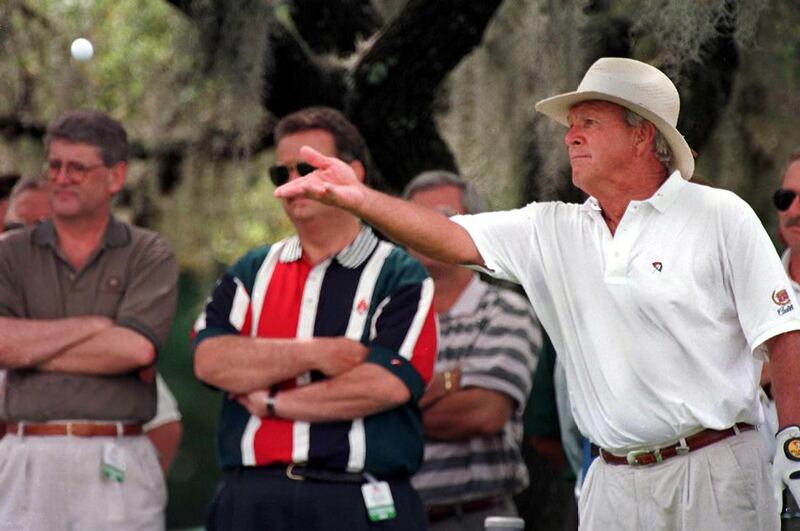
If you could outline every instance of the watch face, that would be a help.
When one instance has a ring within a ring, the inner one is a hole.
[[[800,461],[800,438],[795,437],[786,441],[784,444],[784,452],[787,457],[788,458],[795,461]]]

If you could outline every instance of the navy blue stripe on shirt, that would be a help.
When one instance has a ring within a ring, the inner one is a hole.
[[[363,264],[355,269],[346,268],[340,265],[338,261],[333,260],[327,269],[322,282],[314,327],[314,337],[344,337],[349,322],[353,301],[363,269]],[[310,427],[309,462],[334,469],[345,469],[348,463],[349,451],[349,440],[348,436],[352,421],[313,423]],[[312,380],[319,380],[325,377],[316,371],[312,376]],[[324,463],[319,461],[324,455]]]

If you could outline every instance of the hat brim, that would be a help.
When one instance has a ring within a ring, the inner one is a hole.
[[[535,109],[563,125],[568,126],[568,114],[571,107],[579,102],[594,100],[606,101],[618,104],[633,111],[653,123],[662,134],[672,150],[672,161],[671,170],[678,170],[683,178],[690,180],[693,176],[695,164],[691,149],[681,133],[673,126],[644,107],[626,99],[596,91],[575,91],[543,99],[535,104]]]

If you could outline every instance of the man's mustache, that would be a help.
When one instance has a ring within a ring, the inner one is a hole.
[[[784,227],[789,228],[798,225],[800,225],[800,216],[794,216],[796,217],[791,217],[786,219],[783,224]]]

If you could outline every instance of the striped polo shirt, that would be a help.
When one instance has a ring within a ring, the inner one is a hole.
[[[275,338],[345,337],[363,342],[370,349],[366,361],[384,367],[402,380],[411,392],[412,398],[407,404],[368,417],[345,421],[313,423],[253,416],[234,400],[223,400],[217,439],[219,460],[223,468],[295,463],[353,472],[364,470],[381,475],[409,475],[419,467],[424,453],[420,413],[416,404],[431,376],[436,353],[436,321],[433,306],[433,283],[422,266],[398,247],[379,240],[369,228],[363,227],[352,243],[334,256],[312,266],[305,259],[297,236],[248,252],[220,278],[207,305],[195,324],[194,348],[205,339],[224,334]],[[288,389],[327,378],[321,372],[312,371],[280,383],[277,389]]]
[[[541,330],[528,300],[512,291],[496,287],[480,280],[476,274],[447,314],[440,315],[440,351],[436,366],[437,371],[461,369],[461,387],[478,387],[503,393],[514,400],[516,407],[500,434],[455,441],[426,440],[424,466],[411,480],[426,505],[453,503],[500,495],[511,495],[523,489],[528,483],[527,469],[521,454],[522,416],[531,387],[532,376],[542,342]]]

